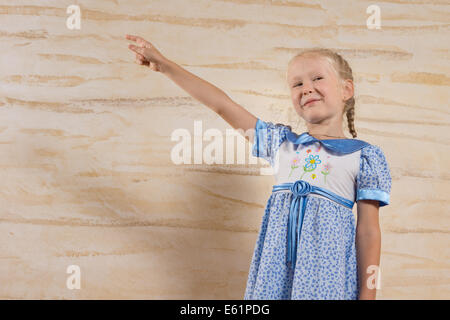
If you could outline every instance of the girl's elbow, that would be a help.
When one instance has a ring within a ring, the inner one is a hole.
[[[356,230],[356,235],[359,237],[364,237],[377,238],[381,238],[381,231],[379,227],[380,226],[365,226],[363,227],[357,227]]]

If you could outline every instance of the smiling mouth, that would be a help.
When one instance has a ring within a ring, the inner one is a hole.
[[[313,100],[305,104],[304,107],[307,106],[309,106],[315,103],[316,102],[321,101],[317,99],[318,100]]]

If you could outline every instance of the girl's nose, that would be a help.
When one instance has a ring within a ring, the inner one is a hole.
[[[307,93],[312,92],[312,85],[308,82],[304,83],[303,82],[303,86],[302,89],[303,93]]]
[[[313,89],[312,91],[312,88],[304,88],[302,93],[304,94],[307,93],[312,93]]]

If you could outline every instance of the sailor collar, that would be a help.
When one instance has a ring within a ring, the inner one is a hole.
[[[321,140],[314,137],[305,132],[299,135],[291,131],[287,132],[287,139],[295,145],[308,145],[312,143],[317,142],[321,143],[325,148],[335,152],[340,153],[347,154],[352,153],[361,149],[370,144],[358,139],[329,139]],[[294,147],[297,148],[298,146]]]

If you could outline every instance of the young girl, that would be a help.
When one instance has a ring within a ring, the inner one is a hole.
[[[290,126],[264,121],[254,116],[227,96],[222,90],[194,75],[166,58],[149,42],[139,37],[127,35],[128,39],[136,42],[128,47],[136,53],[136,62],[164,74],[196,99],[217,113],[234,128],[250,132],[245,138],[254,143],[252,154],[268,161],[275,170],[275,184],[266,206],[250,267],[244,299],[375,299],[380,255],[381,238],[378,217],[379,207],[389,205],[391,185],[390,170],[383,151],[377,146],[361,140],[346,138],[343,131],[343,115],[346,114],[350,133],[355,139],[354,116],[354,92],[352,71],[347,62],[338,54],[330,50],[318,48],[306,50],[292,58],[288,66],[287,79],[294,109],[305,122],[308,131],[298,135],[292,131]],[[351,209],[357,201],[357,226]]]

